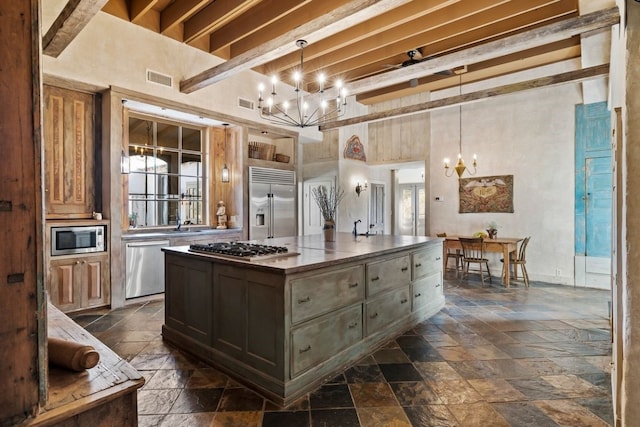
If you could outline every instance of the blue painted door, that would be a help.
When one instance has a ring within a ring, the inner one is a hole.
[[[611,137],[610,112],[605,102],[591,104],[576,106],[576,170],[575,193],[575,251],[577,256],[610,258],[611,254],[612,188]]]
[[[585,243],[587,256],[596,257],[604,257],[609,258],[611,255],[611,224],[612,190],[612,183],[611,156],[607,157],[586,158],[586,213],[585,217],[586,239]]]

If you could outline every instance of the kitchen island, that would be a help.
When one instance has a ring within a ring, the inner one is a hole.
[[[357,236],[339,232],[335,242],[325,242],[320,235],[268,239],[257,243],[288,248],[288,256],[240,259],[194,252],[187,246],[165,248],[165,320],[163,338],[229,374],[238,381],[260,392],[266,397],[281,405],[289,404],[386,342],[436,313],[444,306],[442,279],[442,238],[379,235]]]

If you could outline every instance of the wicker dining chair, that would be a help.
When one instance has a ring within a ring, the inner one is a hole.
[[[463,266],[462,259],[463,261],[463,255],[459,249],[447,249],[444,254],[445,258],[444,264],[447,269],[449,264],[449,259],[451,258],[455,259],[455,266],[456,276]],[[445,233],[438,233],[436,237],[446,238],[447,234]]]
[[[475,270],[479,272],[482,284],[484,287],[484,274],[483,265],[486,267],[489,283],[492,283],[490,270],[489,269],[488,259],[484,255],[484,245],[482,237],[476,238],[461,238],[459,240],[462,247],[463,257],[462,261],[463,263],[463,269],[460,280],[463,280],[469,272],[469,268],[470,264],[477,264],[479,269]]]
[[[523,280],[525,284],[525,287],[529,287],[529,280],[528,273],[526,269],[526,249],[531,237],[532,236],[527,236],[522,242],[517,253],[516,258],[510,258],[510,265],[513,266],[514,277],[517,277],[517,269],[520,265],[522,272]],[[506,275],[511,273],[509,272],[505,272],[504,259],[499,260],[503,263],[502,268],[502,278],[504,282]]]

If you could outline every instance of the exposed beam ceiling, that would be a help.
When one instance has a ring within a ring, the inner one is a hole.
[[[214,55],[222,61],[218,66],[208,69],[194,69],[192,75],[181,82],[181,91],[190,93],[249,69],[265,74],[278,73],[282,81],[290,82],[289,76],[299,65],[299,51],[295,44],[296,39],[306,39],[309,43],[305,51],[306,90],[313,91],[312,74],[321,70],[331,78],[342,78],[360,103],[368,104],[391,99],[422,91],[441,89],[458,83],[451,77],[454,68],[465,66],[468,71],[466,77],[477,81],[582,56],[580,34],[597,28],[604,29],[619,21],[616,9],[599,11],[581,16],[577,0],[249,0],[111,0],[103,7],[104,11]],[[409,61],[408,51],[416,51],[415,60]],[[331,87],[325,93],[331,95]]]
[[[108,0],[69,0],[59,15],[55,20],[43,38],[43,54],[57,58],[61,53],[90,21],[102,8],[106,4]]]
[[[389,110],[326,123],[319,128],[323,131],[344,126],[362,123],[379,121],[404,116],[450,107],[456,105],[463,105],[513,93],[545,87],[551,87],[569,83],[575,83],[607,76],[609,71],[609,63],[596,66],[526,81],[454,96]]]

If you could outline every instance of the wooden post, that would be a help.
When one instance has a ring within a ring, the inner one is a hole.
[[[39,27],[39,0],[15,0],[0,2],[0,62],[2,69],[0,120],[2,131],[2,166],[0,170],[0,235],[3,246],[0,258],[0,373],[0,425],[12,425],[35,413],[40,400],[44,401],[46,385],[43,359],[45,331],[43,320],[43,228],[41,156],[41,78],[40,63],[41,51]]]

